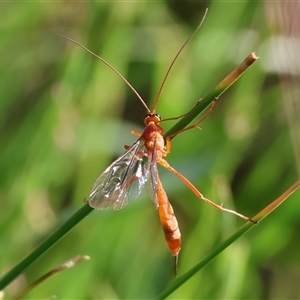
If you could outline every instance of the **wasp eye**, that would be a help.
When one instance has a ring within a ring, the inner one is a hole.
[[[144,120],[145,123],[148,124],[151,122],[155,123],[159,123],[161,120],[161,118],[159,114],[155,113],[149,113],[145,115]]]
[[[155,118],[156,116],[159,120],[160,121],[161,120],[161,116],[159,114],[155,114]]]

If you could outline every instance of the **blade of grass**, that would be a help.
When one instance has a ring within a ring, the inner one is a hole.
[[[199,101],[197,106],[187,115],[185,116],[178,122],[167,132],[166,131],[165,137],[173,135],[174,133],[182,130],[189,124],[200,114],[213,102],[213,100],[219,97],[239,78],[258,58],[254,52],[249,54],[245,60],[227,76],[217,85],[213,91],[212,91]]]
[[[85,255],[83,256],[78,255],[55,268],[45,274],[31,284],[23,290],[16,295],[11,298],[11,300],[16,300],[20,299],[29,292],[44,281],[50,277],[62,271],[73,267],[79,262],[83,260],[88,260],[91,258],[90,257]]]
[[[68,232],[85,217],[94,209],[87,204],[81,208],[63,224],[46,239],[33,251],[17,265],[1,278],[0,283],[0,291],[4,288],[18,276],[31,264],[39,257],[49,249]]]
[[[93,210],[88,204],[86,204],[72,216],[62,225],[31,253],[11,270],[0,279],[0,291],[4,288],[18,276],[31,264],[39,257],[51,247]],[[172,133],[182,130],[200,114],[207,106],[211,104],[214,99],[218,97],[232,85],[246,70],[250,66],[259,58],[252,52],[243,62],[219,83],[212,92],[203,98],[192,112],[184,117],[169,130],[165,135],[166,136],[172,135]]]
[[[247,222],[231,236],[223,242],[201,261],[183,275],[178,278],[163,291],[156,299],[159,300],[164,299],[175,291],[182,285],[186,282],[194,275],[215,258],[219,254],[241,236],[257,224],[251,222]],[[300,180],[299,180],[294,184],[287,190],[275,200],[256,215],[251,219],[258,222],[259,222],[272,212],[290,196],[294,192],[300,187]]]

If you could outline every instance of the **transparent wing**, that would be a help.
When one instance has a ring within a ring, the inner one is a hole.
[[[154,141],[153,149],[150,154],[148,158],[148,176],[146,184],[147,192],[150,198],[154,203],[156,207],[157,208],[158,208],[157,189],[158,172],[157,167],[156,150],[156,144]]]
[[[92,188],[88,201],[90,206],[96,209],[106,209],[111,208],[118,209],[122,208],[139,195],[147,180],[149,171],[148,164],[148,158],[145,152],[144,142],[139,138],[128,150],[111,164],[97,179]]]

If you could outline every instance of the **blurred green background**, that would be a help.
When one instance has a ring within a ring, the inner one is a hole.
[[[201,125],[202,130],[194,130],[181,134],[173,140],[171,153],[167,159],[170,164],[193,182],[206,197],[251,217],[275,199],[299,178],[300,150],[299,96],[296,91],[300,64],[294,58],[300,44],[288,42],[292,35],[289,25],[298,10],[284,3],[197,1],[189,2],[138,2],[24,3],[0,3],[0,124],[1,128],[0,159],[0,258],[2,275],[27,255],[49,234],[81,207],[98,175],[135,140],[129,130],[142,130],[145,109],[124,82],[102,63],[80,48],[56,35],[60,34],[73,38],[104,58],[123,74],[151,107],[166,70],[179,48],[200,22],[207,6],[209,11],[202,28],[182,52],[167,81],[157,110],[163,118],[176,116],[188,111],[198,99],[204,96],[251,52],[255,51],[260,58],[220,99],[211,115]],[[60,241],[26,270],[24,274],[6,289],[6,299],[46,272],[74,256],[84,254],[91,256],[91,260],[54,276],[27,295],[27,299],[44,299],[54,294],[60,299],[147,299],[155,297],[174,279],[173,260],[165,243],[156,210],[145,193],[121,211],[94,211]],[[300,238],[300,195],[299,190],[271,215],[230,247],[208,266],[173,294],[169,299],[294,299],[300,296]],[[179,259],[179,275],[190,269],[244,222],[235,216],[220,212],[200,201],[172,174],[160,167],[161,179],[177,216],[182,234],[183,244]],[[175,122],[162,123],[167,131]]]

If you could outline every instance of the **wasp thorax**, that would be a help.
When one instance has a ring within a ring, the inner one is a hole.
[[[153,123],[158,124],[161,120],[161,118],[159,114],[155,113],[149,113],[145,115],[144,120],[145,124],[147,125],[151,123]]]

